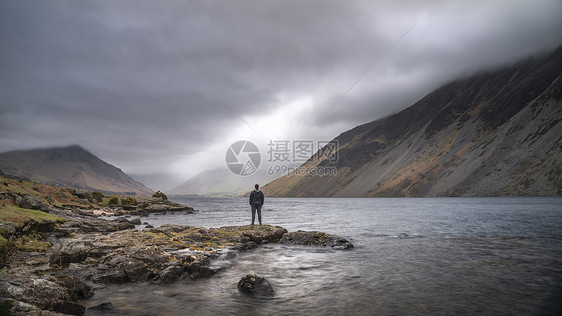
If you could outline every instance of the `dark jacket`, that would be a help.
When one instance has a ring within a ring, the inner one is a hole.
[[[264,196],[263,192],[258,190],[255,190],[251,192],[249,199],[249,204],[252,205],[263,205],[264,203]]]

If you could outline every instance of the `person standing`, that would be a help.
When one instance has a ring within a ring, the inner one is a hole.
[[[251,206],[252,218],[251,226],[252,225],[254,225],[255,219],[255,214],[257,210],[259,225],[262,225],[262,221],[261,210],[264,203],[264,196],[263,192],[259,190],[259,184],[255,184],[255,190],[251,192],[249,199],[249,202]]]

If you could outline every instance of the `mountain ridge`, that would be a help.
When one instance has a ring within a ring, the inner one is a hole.
[[[17,150],[0,153],[0,169],[6,173],[25,178],[41,183],[62,186],[67,186],[80,189],[97,190],[107,193],[116,193],[123,194],[128,193],[151,194],[152,190],[131,178],[120,169],[104,161],[78,145],[37,149]]]
[[[373,196],[458,196],[537,195],[561,195],[561,153],[562,81],[562,47],[542,58],[529,58],[509,66],[486,72],[479,72],[472,76],[453,81],[433,91],[409,107],[395,114],[353,128],[334,138],[338,143],[338,159],[336,163],[314,156],[300,167],[311,169],[333,166],[337,167],[337,174],[333,176],[287,175],[271,182],[262,188],[270,196],[364,197]]]

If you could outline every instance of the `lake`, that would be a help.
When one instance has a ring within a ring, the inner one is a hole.
[[[103,314],[130,315],[372,315],[556,315],[561,313],[562,283],[562,198],[507,197],[493,198],[343,198],[332,199],[312,198],[267,198],[262,212],[264,224],[284,226],[287,230],[317,230],[344,236],[356,246],[353,250],[343,251],[314,247],[267,244],[220,263],[231,267],[208,279],[184,279],[170,285],[139,284],[110,286],[97,290],[95,296],[85,302],[88,307],[107,301],[112,301],[114,311]],[[168,223],[206,227],[215,227],[250,224],[251,216],[247,198],[171,197],[171,200],[199,209],[197,214],[151,215],[140,220],[156,226]],[[274,287],[276,294],[273,298],[253,298],[238,292],[236,283],[248,272],[264,276]],[[88,310],[87,315],[100,315]]]

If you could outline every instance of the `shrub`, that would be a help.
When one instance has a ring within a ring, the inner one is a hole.
[[[129,197],[128,197],[124,199],[121,199],[121,204],[124,205],[134,205],[134,206],[138,205],[138,203],[135,198]]]
[[[166,200],[168,199],[166,195],[162,192],[160,191],[158,191],[152,195],[152,197],[157,198],[161,198],[162,200]]]
[[[113,196],[108,202],[109,205],[114,205],[118,204],[119,201],[118,196]]]
[[[92,192],[92,197],[94,201],[99,203],[102,202],[104,195],[103,193],[96,191],[94,192]]]

